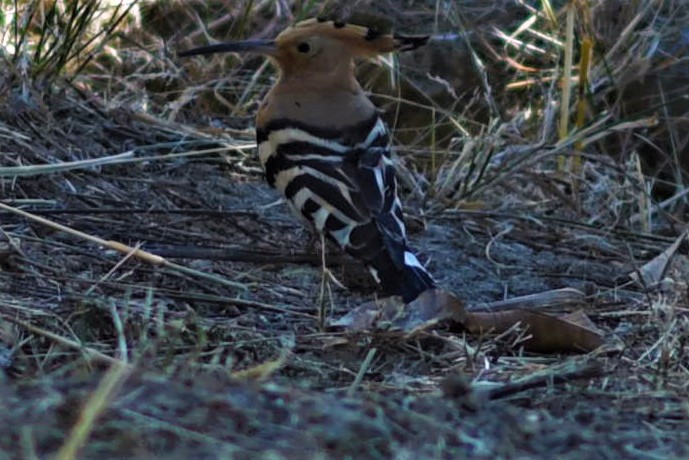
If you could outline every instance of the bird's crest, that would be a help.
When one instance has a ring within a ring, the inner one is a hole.
[[[368,27],[340,21],[321,18],[315,18],[299,22],[283,31],[273,40],[250,40],[213,44],[177,53],[179,57],[225,52],[250,52],[264,54],[275,58],[283,69],[292,65],[303,65],[303,60],[323,49],[336,54],[333,58],[338,58],[338,54],[348,57],[358,57],[371,58],[384,53],[413,50],[426,44],[429,39],[429,35],[404,35],[382,30],[374,26]]]
[[[288,42],[297,42],[308,37],[319,36],[334,38],[346,42],[350,46],[360,51],[360,54],[372,56],[378,54],[399,51],[409,51],[425,45],[429,39],[429,35],[406,35],[384,32],[374,27],[369,27],[341,21],[322,18],[313,18],[299,22],[280,33],[275,40],[277,44]]]

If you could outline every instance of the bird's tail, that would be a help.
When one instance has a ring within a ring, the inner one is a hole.
[[[435,287],[435,282],[431,276],[420,262],[416,256],[409,248],[405,248],[404,255],[403,264],[397,264],[393,263],[387,251],[382,251],[375,257],[367,262],[374,276],[378,281],[385,292],[390,295],[400,295],[405,303],[413,302],[420,294],[429,289]]]

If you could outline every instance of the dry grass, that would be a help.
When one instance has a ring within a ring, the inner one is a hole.
[[[689,413],[685,402],[689,373],[686,233],[687,115],[685,111],[689,8],[681,1],[501,2],[419,2],[402,12],[395,1],[359,2],[355,8],[333,2],[81,2],[57,2],[2,2],[0,49],[0,349],[0,393],[10,426],[0,437],[1,450],[27,457],[180,456],[296,458],[304,445],[310,458],[356,456],[367,458],[412,455],[435,458],[472,453],[479,458],[601,454],[608,457],[686,456]],[[399,338],[393,331],[355,334],[324,328],[318,315],[340,316],[373,293],[350,260],[328,253],[329,268],[350,290],[321,282],[321,255],[304,245],[305,235],[263,183],[253,149],[252,115],[275,74],[261,59],[224,56],[179,62],[173,51],[214,40],[273,35],[293,20],[323,10],[343,16],[364,8],[391,15],[399,30],[437,34],[431,49],[360,69],[360,79],[387,113],[399,145],[399,171],[414,236],[443,285],[473,306],[549,288],[574,287],[587,293],[583,308],[598,326],[625,342],[624,352],[609,356],[604,349],[584,356],[534,355],[520,348],[526,332],[518,326],[499,336],[468,337],[448,326]],[[647,264],[669,247],[666,259]]]

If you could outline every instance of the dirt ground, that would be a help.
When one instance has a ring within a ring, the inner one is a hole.
[[[318,248],[259,177],[240,177],[221,164],[183,160],[163,165],[157,162],[116,166],[45,180],[19,179],[12,189],[19,195],[52,197],[39,215],[108,240],[122,241],[163,255],[173,248],[220,250],[213,259],[174,259],[180,263],[239,283],[234,289],[132,260],[5,213],[2,228],[21,239],[21,252],[7,259],[2,273],[4,314],[12,312],[117,356],[117,335],[110,308],[118,309],[130,358],[140,369],[124,379],[81,454],[85,457],[254,458],[259,451],[264,458],[404,458],[411,455],[433,458],[581,458],[682,458],[689,453],[689,408],[686,401],[686,356],[663,367],[660,350],[645,351],[668,330],[661,313],[649,312],[649,296],[627,281],[635,260],[647,259],[662,241],[584,230],[556,220],[536,223],[497,212],[461,212],[429,221],[428,228],[411,235],[442,287],[475,304],[569,286],[588,293],[582,307],[598,326],[624,340],[622,353],[562,356],[525,353],[510,337],[497,341],[468,336],[455,328],[444,327],[405,339],[380,332],[351,334],[320,328],[316,313],[320,300],[321,273]],[[0,387],[6,423],[0,439],[4,452],[17,452],[17,446],[42,456],[59,446],[103,375],[78,359],[65,369],[64,362],[76,352],[20,329],[11,328],[18,341],[28,341],[30,349],[9,360],[18,378],[6,377]],[[353,288],[347,291],[331,283],[332,297],[325,300],[329,317],[338,317],[371,296],[371,285],[360,282],[361,267],[348,262],[333,271]],[[497,384],[549,373],[551,382],[490,401],[488,391]],[[267,382],[235,381],[228,373],[279,360]],[[556,378],[567,369],[594,366],[593,374],[564,384]],[[369,350],[377,350],[355,393],[348,392]]]
[[[375,286],[360,265],[327,246],[324,260],[338,282],[323,279],[321,243],[299,224],[264,182],[253,151],[250,130],[204,128],[205,119],[174,121],[144,115],[127,107],[113,108],[76,86],[66,85],[56,94],[24,99],[10,82],[0,88],[0,152],[3,168],[85,160],[123,153],[121,162],[42,174],[19,169],[1,170],[0,196],[4,204],[31,213],[29,217],[2,209],[0,218],[0,458],[49,458],[70,439],[86,432],[77,458],[263,458],[267,459],[384,458],[583,458],[689,458],[689,308],[687,238],[676,248],[656,286],[636,281],[647,263],[669,248],[685,230],[682,218],[668,219],[659,230],[646,231],[620,210],[636,203],[628,182],[615,200],[600,170],[607,162],[591,159],[587,178],[595,177],[576,198],[550,161],[527,167],[466,200],[436,209],[403,182],[410,238],[441,287],[475,308],[505,299],[569,287],[584,293],[576,304],[556,305],[550,311],[583,310],[609,342],[622,345],[578,354],[534,353],[522,347],[527,330],[517,327],[503,334],[473,335],[447,320],[430,329],[407,334],[379,329],[352,333],[330,324],[375,295]],[[39,218],[164,257],[169,262],[156,264],[40,222]]]

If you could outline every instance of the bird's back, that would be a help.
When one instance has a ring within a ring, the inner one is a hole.
[[[390,155],[390,138],[387,128],[374,105],[361,92],[321,93],[318,98],[307,94],[269,94],[258,115],[257,140],[260,158],[265,170],[268,183],[276,188],[285,196],[293,212],[336,243],[347,252],[364,263],[388,293],[402,295],[408,302],[433,285],[433,281],[408,246],[393,164]]]

